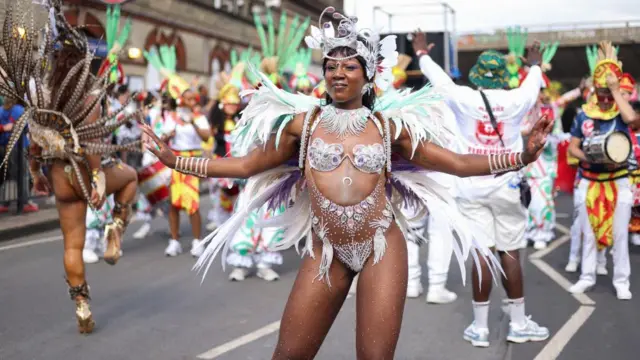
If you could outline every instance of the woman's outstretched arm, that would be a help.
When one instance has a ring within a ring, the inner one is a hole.
[[[411,139],[408,133],[404,132],[396,143],[394,148],[401,156],[415,164],[426,169],[450,174],[460,177],[480,176],[500,173],[519,168],[536,160],[540,154],[545,144],[547,136],[553,128],[553,121],[543,116],[533,128],[524,151],[520,154],[515,153],[500,155],[488,155],[458,154],[432,143],[426,142],[418,146],[414,155],[412,151]]]
[[[188,167],[190,171],[186,172],[205,177],[220,178],[232,178],[245,179],[283,164],[296,153],[298,140],[301,131],[304,114],[299,114],[285,128],[277,146],[274,134],[264,146],[260,146],[250,152],[246,155],[241,157],[216,159],[178,159],[167,145],[156,136],[149,126],[142,127],[145,134],[145,145],[147,149],[157,156],[162,163],[171,168],[181,171]]]

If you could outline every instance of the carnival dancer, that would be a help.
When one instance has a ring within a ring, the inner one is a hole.
[[[454,200],[434,182],[421,174],[419,168],[451,173],[457,176],[478,176],[518,169],[536,159],[553,124],[544,118],[536,125],[524,152],[499,155],[458,155],[438,146],[445,130],[439,117],[430,107],[440,98],[427,87],[413,93],[390,93],[377,100],[373,88],[373,80],[384,90],[390,83],[390,68],[396,63],[395,39],[392,35],[381,40],[377,32],[355,30],[357,18],[346,18],[328,7],[322,14],[330,13],[340,23],[336,32],[329,21],[312,30],[305,43],[314,49],[321,49],[324,56],[323,68],[328,94],[326,105],[317,99],[280,90],[262,73],[262,87],[251,92],[252,98],[242,115],[234,145],[243,156],[216,160],[202,159],[191,160],[178,157],[146,127],[145,132],[154,140],[147,148],[171,168],[204,177],[248,178],[245,201],[237,204],[236,214],[205,240],[211,240],[195,267],[206,271],[220,250],[224,265],[231,240],[248,214],[267,204],[271,209],[286,208],[284,214],[264,223],[263,227],[285,227],[285,237],[275,249],[287,249],[306,237],[304,258],[283,315],[273,359],[314,358],[343,303],[355,274],[360,273],[357,304],[358,317],[356,346],[358,358],[393,358],[400,330],[407,287],[407,260],[406,245],[401,228],[407,230],[407,220],[399,209],[410,204],[414,207],[447,213],[462,245],[453,244],[462,266],[475,243],[490,258],[496,261],[473,235],[481,236],[456,209]],[[440,241],[454,241],[451,235]]]
[[[508,75],[503,55],[495,51],[483,51],[469,75],[470,81],[478,87],[479,91],[454,84],[450,77],[427,55],[434,44],[428,45],[424,33],[414,33],[414,46],[420,59],[421,70],[435,86],[442,89],[445,101],[455,114],[463,138],[462,153],[500,154],[506,151],[519,151],[523,145],[520,129],[524,118],[535,104],[543,81],[540,67],[541,55],[538,42],[529,51],[529,75],[518,89],[506,91]],[[526,316],[523,286],[523,276],[520,261],[520,250],[526,247],[525,231],[527,218],[526,210],[520,199],[520,176],[515,173],[509,176],[460,179],[457,185],[458,204],[468,221],[489,234],[484,246],[498,249],[505,272],[503,283],[507,293],[511,320],[507,340],[514,342],[539,341],[547,339],[549,335],[548,329],[539,325]],[[475,346],[485,347],[489,345],[488,311],[492,280],[487,276],[480,278],[475,267],[473,273],[473,305],[474,321],[464,332],[463,337]],[[488,272],[488,262],[481,260],[481,268],[484,273]],[[553,119],[547,119],[552,126]]]
[[[54,190],[64,242],[64,264],[70,297],[75,301],[78,330],[82,333],[91,333],[94,327],[94,322],[89,306],[89,288],[86,282],[82,254],[85,238],[86,208],[99,209],[109,194],[114,194],[113,223],[106,227],[107,250],[104,256],[106,262],[113,265],[118,261],[121,241],[131,212],[130,207],[136,192],[135,170],[123,164],[119,166],[102,166],[101,156],[123,150],[134,151],[140,148],[139,142],[124,146],[113,146],[94,141],[110,133],[122,123],[116,122],[106,125],[110,118],[98,118],[101,100],[106,94],[106,76],[96,77],[90,74],[90,65],[93,58],[87,39],[68,23],[63,14],[60,1],[53,0],[44,5],[51,16],[42,33],[43,44],[37,53],[32,50],[41,29],[34,27],[33,5],[31,1],[13,1],[7,3],[2,44],[5,51],[14,50],[0,64],[3,75],[0,85],[0,93],[25,104],[25,113],[17,122],[12,133],[8,150],[14,146],[28,123],[31,141],[30,152],[30,171],[34,180],[34,188],[40,191]],[[50,166],[49,177],[44,177],[42,165]],[[26,79],[33,79],[34,90],[30,91]],[[8,151],[1,167],[7,166]],[[44,64],[44,66],[25,66],[28,64]],[[122,121],[130,120],[126,116]]]
[[[179,88],[180,102],[175,112],[170,114],[165,120],[163,130],[166,139],[170,141],[171,147],[176,154],[185,159],[196,158],[202,154],[202,142],[207,140],[210,136],[210,127],[207,119],[204,115],[194,112],[193,109],[197,104],[195,92],[188,88],[188,84],[183,83],[184,87]],[[200,182],[198,177],[190,174],[186,174],[174,171],[171,178],[170,193],[169,222],[171,238],[164,254],[171,257],[179,255],[183,250],[179,241],[179,231],[180,211],[183,210],[188,214],[192,229],[193,240],[192,241],[191,254],[196,257],[200,256],[204,250],[201,233],[202,229],[200,209]]]
[[[599,163],[581,148],[584,141],[600,134],[613,134],[617,132],[629,135],[628,125],[636,120],[636,116],[631,106],[622,96],[619,83],[622,73],[621,65],[617,60],[616,52],[610,42],[601,42],[593,77],[595,94],[583,108],[583,112],[576,117],[572,129],[572,138],[569,150],[571,154],[580,160],[580,180],[576,196],[579,204],[578,213],[584,239],[582,253],[582,271],[579,281],[568,290],[573,293],[583,293],[596,284],[596,249],[601,250],[611,246],[614,264],[613,284],[619,300],[629,300],[632,296],[629,283],[630,269],[628,245],[628,225],[630,220],[633,197],[628,176],[628,167],[625,160],[620,163]],[[624,147],[620,146],[615,149],[624,151]]]
[[[629,226],[629,231],[631,234],[631,241],[633,245],[640,246],[640,166],[639,162],[640,158],[640,146],[638,146],[638,141],[640,126],[635,125],[630,128],[634,131],[631,135],[634,153],[632,158],[634,166],[631,169],[631,178],[632,188],[634,195],[634,206],[632,210],[632,217]],[[636,113],[640,113],[640,104],[637,100],[637,92],[635,80],[630,74],[625,73],[620,81],[620,90],[624,99],[630,101]]]

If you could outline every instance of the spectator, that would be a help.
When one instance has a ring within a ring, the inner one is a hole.
[[[8,146],[10,135],[16,122],[24,112],[24,108],[12,99],[5,99],[0,112],[0,159],[4,159],[6,153],[9,151]],[[28,176],[26,162],[20,162],[18,152],[14,150],[11,155],[9,162],[7,177],[5,178],[4,174],[0,174],[0,191],[6,193],[4,186],[9,183],[4,180],[23,181],[23,179],[18,179],[18,170],[19,166],[23,166],[25,176]],[[28,200],[22,209],[24,213],[35,212],[39,210],[38,206],[30,200]],[[23,199],[29,199],[29,185],[27,182],[22,188],[22,193],[17,195]],[[0,202],[0,213],[5,213],[9,211],[10,201],[3,199],[4,201]],[[28,145],[28,138],[23,134],[23,145],[25,152]]]

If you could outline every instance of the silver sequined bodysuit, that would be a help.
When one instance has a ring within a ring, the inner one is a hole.
[[[385,233],[393,221],[392,208],[385,195],[385,177],[384,172],[388,157],[384,142],[384,131],[378,119],[369,114],[361,128],[374,124],[378,131],[371,128],[356,136],[338,136],[328,131],[321,113],[309,132],[305,171],[305,176],[310,189],[313,231],[323,243],[323,259],[319,277],[326,276],[334,253],[340,261],[356,272],[361,271],[367,259],[373,252],[375,264],[380,260],[386,248]],[[323,183],[333,191],[339,187],[344,187],[344,192],[349,192],[352,186],[364,186],[366,193],[373,184],[373,189],[369,194],[357,199],[357,194],[362,194],[362,188],[347,196],[351,200],[345,203],[332,199],[319,189],[317,180],[314,175],[323,177],[322,173],[332,173],[330,180],[325,176]],[[374,143],[360,144],[368,139]],[[321,126],[326,131],[315,131]],[[352,151],[345,150],[350,146]]]

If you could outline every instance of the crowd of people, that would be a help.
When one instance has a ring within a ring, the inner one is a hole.
[[[146,58],[165,78],[161,88],[131,94],[124,82],[126,76],[112,55],[121,49],[117,17],[111,21],[108,64],[96,75],[88,72],[92,56],[85,36],[66,22],[58,0],[47,2],[52,15],[38,55],[21,44],[33,41],[38,34],[6,31],[13,28],[32,29],[8,4],[2,46],[17,51],[2,62],[0,89],[10,121],[0,115],[4,167],[25,128],[31,177],[36,191],[55,195],[65,245],[64,264],[80,332],[91,333],[95,324],[89,305],[90,295],[84,272],[85,263],[106,262],[114,266],[122,255],[122,239],[132,216],[139,220],[132,237],[140,239],[150,235],[152,218],[165,213],[170,234],[164,254],[170,258],[181,254],[180,214],[186,213],[190,223],[190,252],[205,275],[217,255],[232,268],[228,279],[240,282],[253,273],[268,282],[280,278],[274,267],[283,263],[282,250],[302,245],[304,257],[285,310],[274,358],[314,358],[348,294],[358,296],[357,351],[359,358],[393,358],[401,326],[405,299],[423,294],[419,245],[428,244],[426,302],[437,304],[453,303],[458,297],[446,287],[451,257],[455,256],[462,268],[472,258],[472,320],[461,336],[475,347],[489,347],[488,302],[494,282],[502,281],[510,320],[508,342],[546,341],[550,331],[527,316],[520,256],[529,243],[542,250],[555,238],[555,200],[560,182],[573,182],[575,212],[571,232],[571,251],[566,270],[574,273],[581,263],[581,279],[569,289],[573,294],[587,291],[606,270],[606,251],[613,255],[613,281],[618,300],[630,300],[629,241],[640,246],[640,174],[636,133],[640,128],[636,86],[632,76],[624,73],[615,48],[605,41],[587,52],[591,71],[577,88],[566,92],[546,75],[558,44],[542,46],[535,41],[525,54],[526,34],[510,32],[508,55],[492,50],[483,52],[468,75],[472,87],[458,85],[429,55],[434,47],[420,30],[413,34],[413,49],[421,70],[431,85],[416,90],[404,87],[411,57],[396,52],[396,38],[357,28],[357,20],[326,8],[317,27],[297,22],[276,33],[257,26],[263,51],[233,52],[231,71],[218,76],[214,98],[205,87],[187,83],[176,71],[175,49],[167,45],[144,53]],[[562,127],[562,109],[580,97],[585,101],[569,130]],[[323,51],[322,80],[309,72],[311,50]],[[205,215],[200,212],[201,190],[207,187],[214,207]],[[49,67],[20,66],[45,61]],[[21,104],[20,113],[6,107]],[[334,19],[323,23],[326,14]]]

